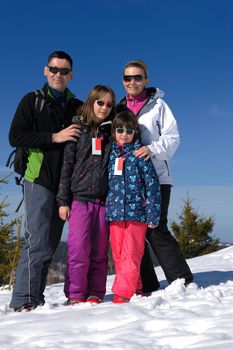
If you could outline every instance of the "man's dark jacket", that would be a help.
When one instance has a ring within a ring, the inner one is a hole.
[[[80,100],[76,99],[70,90],[66,89],[66,101],[63,107],[52,95],[46,83],[43,88],[45,96],[45,103],[43,109],[36,118],[35,115],[35,104],[36,96],[35,92],[31,92],[25,95],[19,104],[12,122],[9,133],[9,142],[12,147],[24,147],[29,153],[27,168],[24,176],[26,180],[39,184],[56,194],[58,186],[63,157],[64,143],[52,143],[52,134],[57,133],[68,126],[72,123],[72,119],[77,113],[78,108],[83,104]],[[37,174],[32,176],[31,174]]]

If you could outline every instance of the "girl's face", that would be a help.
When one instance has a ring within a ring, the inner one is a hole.
[[[126,126],[125,126],[121,128],[116,128],[115,132],[115,136],[116,142],[120,144],[131,143],[133,140],[134,135],[135,131],[136,130],[126,128]]]
[[[94,102],[93,108],[95,116],[99,122],[100,122],[107,118],[111,112],[113,105],[112,97],[111,97],[110,93],[106,93],[102,95],[101,96],[101,97]]]
[[[145,85],[148,83],[148,79],[145,76],[143,69],[138,67],[129,67],[125,69],[123,79],[123,84],[125,88],[127,94],[133,97],[135,97],[141,94],[144,89]]]

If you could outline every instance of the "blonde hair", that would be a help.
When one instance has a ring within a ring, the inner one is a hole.
[[[135,67],[140,68],[142,69],[144,73],[144,76],[147,80],[148,76],[148,68],[146,64],[145,65],[144,61],[140,60],[132,60],[128,62],[125,66],[123,71],[123,75],[124,75],[125,69],[129,67]]]

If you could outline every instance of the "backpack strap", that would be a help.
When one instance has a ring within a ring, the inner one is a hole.
[[[22,174],[20,177],[15,177],[15,181],[16,185],[20,185],[22,189],[22,198],[15,211],[16,214],[19,210],[23,202],[24,198],[24,186],[22,182],[21,181],[23,178]]]
[[[18,206],[15,211],[16,214],[19,210],[23,202],[24,198],[24,189],[22,181],[23,177],[23,175],[19,176],[15,176],[15,181],[16,185],[20,185],[22,189],[22,198]],[[6,166],[10,168],[11,168],[14,163],[14,158],[11,162],[12,157],[15,156],[16,152],[16,149],[14,149],[10,154],[6,163]]]
[[[14,149],[10,154],[6,162],[6,165],[4,166],[11,168],[14,162],[14,158],[13,160],[11,160],[14,155],[15,155],[16,151],[16,149]]]
[[[42,110],[44,106],[45,102],[45,94],[43,90],[41,89],[39,90],[35,90],[36,100],[35,99],[35,104],[34,109],[35,107],[35,112],[36,118]]]

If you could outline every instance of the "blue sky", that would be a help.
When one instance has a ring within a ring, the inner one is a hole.
[[[166,93],[165,99],[171,108],[177,120],[181,136],[181,143],[172,161],[174,184],[170,209],[170,220],[176,220],[188,192],[196,209],[205,216],[212,215],[215,220],[214,235],[225,241],[233,242],[232,206],[233,190],[233,164],[232,160],[233,142],[233,1],[229,0],[218,1],[214,0],[101,0],[83,1],[75,0],[50,2],[43,0],[37,3],[28,0],[1,2],[0,20],[1,70],[2,84],[0,110],[1,121],[0,138],[0,178],[9,172],[3,165],[11,149],[8,143],[8,130],[17,105],[24,94],[41,87],[44,82],[43,70],[48,54],[55,50],[65,50],[73,57],[75,76],[69,87],[79,98],[85,99],[90,89],[98,83],[108,84],[115,90],[118,101],[125,95],[121,80],[122,70],[127,61],[136,58],[144,60],[149,66],[149,85],[161,88]],[[11,182],[9,186],[2,186],[1,193],[7,193],[11,211],[17,203],[20,190]]]

